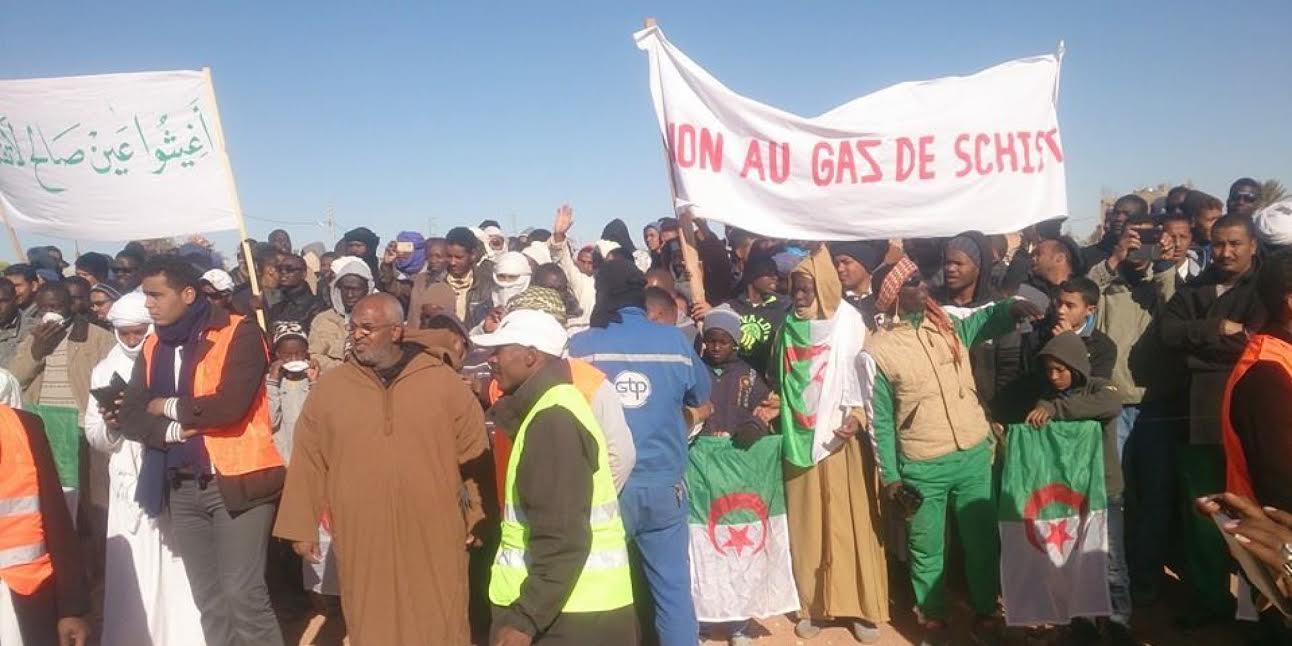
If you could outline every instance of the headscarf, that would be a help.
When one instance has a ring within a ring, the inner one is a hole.
[[[522,251],[523,254],[539,265],[549,264],[553,261],[550,251],[550,247],[548,242],[532,240]]]
[[[568,324],[568,314],[564,299],[558,291],[549,288],[538,286],[531,286],[513,297],[506,304],[506,313],[522,309],[538,310],[549,314],[564,326]]]
[[[142,349],[144,341],[133,347],[126,345],[122,340],[118,331],[121,328],[145,325],[149,326],[148,336],[153,333],[152,325],[153,321],[151,316],[146,307],[146,297],[142,292],[136,291],[127,294],[116,301],[108,311],[107,320],[112,326],[119,347],[131,359],[137,358]]]
[[[368,266],[370,271],[370,275],[376,275],[378,270],[376,253],[380,240],[378,236],[369,229],[365,227],[360,227],[349,231],[345,234],[342,240],[342,244],[343,254],[348,243],[352,241],[364,243],[367,247],[367,253],[361,258]]]
[[[397,234],[396,242],[413,242],[413,252],[405,258],[397,258],[394,264],[395,269],[407,276],[411,276],[420,272],[426,267],[426,256],[425,239],[420,233],[409,231],[404,231]]]
[[[644,308],[645,304],[644,290],[646,282],[644,276],[630,259],[613,259],[602,264],[595,275],[594,282],[596,298],[590,318],[590,326],[596,328],[606,328],[612,322],[623,322],[619,310],[626,307]]]
[[[493,287],[492,292],[493,302],[496,307],[505,307],[510,299],[522,292],[529,287],[531,276],[531,267],[526,256],[518,252],[505,252],[498,255],[493,266]],[[510,280],[503,280],[500,276],[516,276]]]
[[[879,273],[875,277],[879,282],[875,304],[879,311],[887,314],[897,307],[901,290],[912,277],[920,275],[918,267],[908,256],[903,256],[887,273]],[[961,343],[948,314],[929,296],[925,301],[923,315],[931,322],[952,348],[954,360],[958,367],[961,362]],[[899,318],[903,313],[896,312]]]
[[[632,241],[625,223],[617,218],[612,220],[604,227],[600,237],[603,240],[607,240],[615,242],[623,249],[626,256],[631,257],[636,249]]]
[[[372,273],[365,261],[361,258],[353,256],[342,256],[332,261],[331,268],[335,276],[332,282],[330,291],[332,308],[348,322],[351,314],[345,312],[338,284],[341,278],[351,274],[366,279],[370,294],[377,292]]]
[[[801,275],[813,280],[815,287],[815,297],[810,305],[804,308],[795,307],[795,315],[804,320],[827,320],[833,317],[842,299],[842,289],[828,249],[824,244],[797,265],[791,273],[791,280],[794,275]]]
[[[480,232],[477,236],[483,246],[484,250],[483,258],[496,261],[502,254],[507,253],[506,237],[502,229],[497,224],[491,223],[486,225],[482,226],[479,230]],[[504,243],[501,248],[496,249],[490,244],[492,237],[503,237]]]
[[[992,281],[992,260],[990,243],[986,236],[977,231],[970,231],[960,234],[948,240],[944,253],[944,259],[948,251],[956,250],[965,254],[978,269],[978,277],[974,290],[974,294],[969,306],[976,306],[988,303],[994,300]]]
[[[1254,214],[1253,219],[1257,232],[1258,238],[1267,245],[1275,247],[1281,247],[1292,245],[1292,198],[1288,198],[1265,207]]]

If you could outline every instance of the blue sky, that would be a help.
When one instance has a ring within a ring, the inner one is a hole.
[[[1292,2],[1274,0],[1237,4],[1206,2],[963,3],[790,2],[344,3],[114,3],[9,2],[0,36],[0,79],[212,66],[225,130],[251,232],[258,239],[283,221],[298,245],[327,236],[314,222],[333,204],[339,231],[366,224],[386,240],[402,229],[438,230],[495,217],[505,226],[549,226],[554,207],[567,200],[576,207],[576,234],[591,238],[610,217],[623,217],[632,230],[669,212],[668,190],[647,84],[645,58],[630,38],[647,14],[656,17],[671,40],[735,91],[793,112],[812,115],[896,82],[972,72],[1011,58],[1050,52],[1061,38],[1067,41],[1059,113],[1067,159],[1068,201],[1078,233],[1093,227],[1100,193],[1189,178],[1201,189],[1221,196],[1235,177],[1279,178],[1292,187],[1292,59],[1286,40]],[[82,244],[81,249],[109,250],[120,245]],[[227,250],[234,235],[212,236]],[[2,244],[0,259],[11,259],[10,245]],[[24,234],[24,245],[45,242]]]

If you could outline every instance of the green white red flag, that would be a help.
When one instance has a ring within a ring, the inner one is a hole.
[[[1112,612],[1107,573],[1109,555],[1107,511],[1101,423],[1094,421],[1051,422],[1040,430],[1020,423],[1008,427],[998,515],[1002,550],[1000,568],[1006,620],[1010,626],[1065,624],[1075,617],[1109,616]]]
[[[698,619],[703,622],[723,622],[766,617],[799,609],[799,601],[792,572],[781,463],[781,438],[766,436],[747,449],[736,448],[727,437],[697,436],[690,450],[686,481],[689,493],[689,517],[691,588]]]

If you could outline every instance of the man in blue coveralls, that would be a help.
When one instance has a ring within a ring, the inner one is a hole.
[[[701,407],[709,398],[710,383],[705,367],[678,329],[648,321],[644,308],[645,277],[630,261],[615,259],[602,264],[595,277],[596,302],[590,319],[591,328],[570,338],[569,355],[592,363],[612,381],[620,397],[637,452],[637,462],[619,498],[628,537],[637,547],[654,602],[656,630],[661,646],[694,646],[698,641],[698,628],[690,587],[688,504],[683,480],[687,464],[688,429],[683,414],[684,407]]]

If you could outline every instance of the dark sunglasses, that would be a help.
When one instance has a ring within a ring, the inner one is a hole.
[[[917,272],[910,277],[902,287],[918,287],[923,281],[922,276]]]
[[[281,273],[304,273],[307,268],[303,266],[289,265],[278,265],[277,270]]]
[[[1242,192],[1240,193],[1236,193],[1234,197],[1235,201],[1249,203],[1255,203],[1258,199],[1258,195],[1252,193]]]

